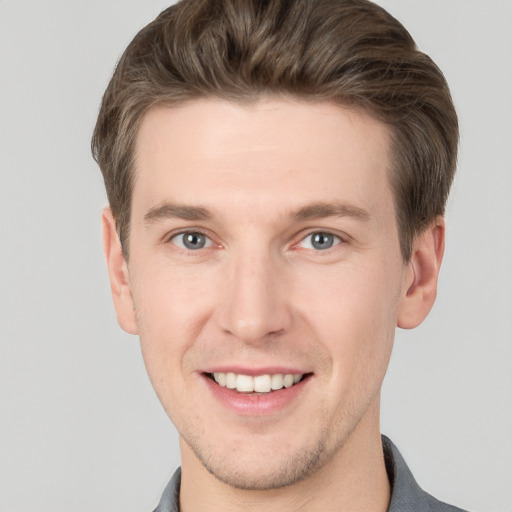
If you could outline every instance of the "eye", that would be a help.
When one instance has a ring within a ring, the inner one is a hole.
[[[179,233],[171,238],[170,240],[173,244],[182,249],[189,250],[197,250],[209,247],[212,245],[212,240],[202,233],[194,231]]]
[[[306,236],[298,245],[303,248],[307,249],[320,250],[325,250],[329,249],[334,246],[339,244],[342,240],[337,236],[331,233],[327,232],[313,232]]]

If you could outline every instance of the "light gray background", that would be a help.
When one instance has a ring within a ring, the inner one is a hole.
[[[123,333],[116,325],[100,243],[100,212],[106,201],[100,175],[89,153],[89,142],[100,100],[117,58],[136,32],[168,4],[163,0],[84,1],[56,0],[0,0],[0,335],[0,512],[44,512],[149,511],[156,503],[163,487],[179,460],[176,435],[150,387],[139,352],[138,340]],[[441,499],[475,511],[512,511],[512,2],[508,0],[381,0],[383,4],[407,26],[419,44],[442,67],[450,83],[462,124],[460,166],[448,210],[448,240],[437,305],[428,320],[415,331],[399,333],[384,391],[382,428],[400,447],[421,485]]]

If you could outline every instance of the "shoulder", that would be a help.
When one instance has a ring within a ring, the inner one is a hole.
[[[178,468],[167,485],[163,493],[160,501],[158,507],[152,512],[179,512],[179,493],[181,478],[181,468]]]
[[[390,504],[388,512],[466,512],[461,509],[438,500],[420,488],[396,446],[386,436],[382,436],[382,440],[385,460],[392,491]]]

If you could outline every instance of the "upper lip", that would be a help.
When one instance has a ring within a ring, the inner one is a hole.
[[[213,366],[203,370],[202,373],[232,373],[252,376],[280,374],[286,375],[287,374],[294,374],[292,375],[311,373],[310,371],[303,368],[295,367],[276,366],[256,367],[258,368],[233,365],[220,365],[218,366]]]

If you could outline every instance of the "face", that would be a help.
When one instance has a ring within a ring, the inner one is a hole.
[[[266,489],[292,484],[318,471],[341,456],[348,441],[363,443],[370,432],[378,431],[379,392],[390,355],[398,315],[413,273],[401,258],[392,193],[388,182],[390,141],[387,128],[364,113],[329,104],[266,99],[247,106],[206,98],[170,108],[156,107],[145,116],[138,136],[129,251],[131,256],[124,270],[128,292],[116,303],[121,326],[140,335],[143,356],[153,386],[181,436],[183,465],[199,462],[221,480],[239,488]]]

